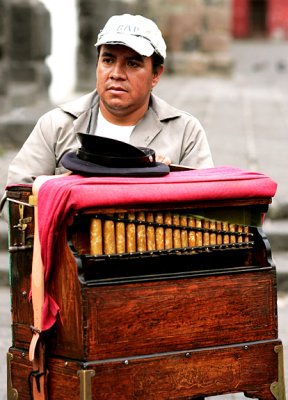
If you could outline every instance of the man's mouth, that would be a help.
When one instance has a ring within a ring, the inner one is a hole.
[[[117,92],[126,92],[126,91],[123,87],[119,86],[110,86],[109,88],[108,86],[108,91]]]

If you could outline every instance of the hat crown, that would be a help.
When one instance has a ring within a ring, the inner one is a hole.
[[[95,163],[100,165],[114,167],[125,167],[127,168],[152,166],[155,165],[155,153],[152,149],[141,147],[136,147],[128,143],[104,137],[81,133],[80,132],[76,134],[81,143],[81,147],[77,152],[78,158]]]
[[[143,156],[143,151],[139,148],[131,145],[125,142],[120,141],[113,139],[79,132],[78,131],[77,136],[81,144],[81,148],[87,150],[87,152],[98,154],[102,154],[104,156],[113,156],[132,157],[132,156],[136,157]]]

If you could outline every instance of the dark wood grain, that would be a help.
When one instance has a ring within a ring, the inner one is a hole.
[[[270,384],[278,380],[278,372],[277,355],[274,350],[279,341],[264,341],[257,343],[240,344],[236,346],[209,348],[198,350],[189,350],[182,352],[177,352],[125,359],[113,360],[85,364],[86,369],[95,371],[95,376],[91,378],[92,398],[96,400],[123,400],[159,400],[178,399],[185,400],[228,393],[238,393],[243,392],[247,395],[262,400],[275,400],[270,390]],[[70,359],[49,357],[47,361],[47,367],[49,371],[49,400],[75,400],[80,398],[80,380],[78,371],[82,370],[84,366],[80,363]],[[13,385],[21,394],[21,399],[30,399],[28,382],[30,370],[27,356],[15,349],[10,349],[13,356],[12,369]]]

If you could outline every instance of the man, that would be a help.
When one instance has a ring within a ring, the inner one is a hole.
[[[149,147],[156,151],[156,160],[169,165],[170,163],[186,165],[195,168],[213,167],[213,163],[204,130],[198,120],[192,116],[171,106],[151,93],[159,81],[164,69],[164,60],[166,56],[166,46],[160,31],[154,22],[141,16],[125,14],[111,17],[99,35],[95,45],[98,50],[98,59],[96,71],[96,90],[78,99],[63,105],[47,113],[40,118],[32,132],[9,167],[7,184],[30,183],[39,175],[56,175],[65,172],[65,168],[61,165],[61,158],[66,152],[79,148],[76,133],[79,132],[108,137],[127,142],[135,146]]]

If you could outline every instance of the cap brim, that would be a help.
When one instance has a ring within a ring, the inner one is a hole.
[[[114,34],[106,34],[101,37],[95,45],[97,47],[104,44],[113,44],[111,45],[119,44],[124,45],[132,49],[141,55],[149,57],[153,54],[155,50],[151,43],[146,38],[138,36],[131,35],[112,33]]]
[[[168,175],[170,171],[170,167],[165,164],[157,162],[153,163],[153,167],[144,167],[122,168],[107,167],[87,161],[82,160],[78,158],[76,152],[68,152],[62,157],[61,161],[63,166],[67,169],[71,171],[80,175],[99,176],[111,176],[128,177],[126,176],[135,177],[156,177]]]

